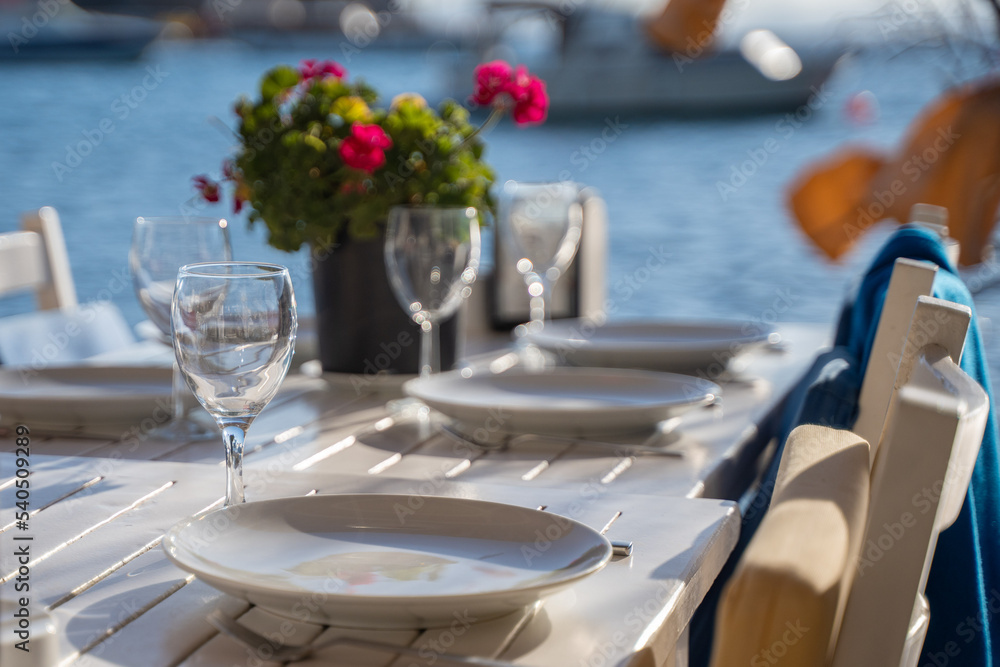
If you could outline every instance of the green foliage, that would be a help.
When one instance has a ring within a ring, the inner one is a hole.
[[[495,174],[483,160],[484,147],[465,109],[449,99],[436,111],[415,95],[400,96],[388,110],[369,107],[377,101],[377,93],[362,82],[349,83],[333,77],[302,82],[299,72],[285,65],[270,70],[261,81],[258,100],[240,99],[234,108],[241,119],[238,132],[241,145],[234,159],[237,194],[248,200],[251,224],[263,222],[269,230],[269,243],[278,249],[295,251],[304,243],[325,247],[347,240],[378,237],[392,205],[475,206],[481,217],[494,209],[490,190]],[[385,153],[386,163],[372,174],[346,167],[340,156],[339,147],[354,122],[378,123],[393,142]]]

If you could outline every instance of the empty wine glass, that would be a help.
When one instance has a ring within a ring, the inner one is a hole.
[[[385,247],[385,261],[391,286],[398,301],[404,309],[421,328],[420,375],[424,377],[440,370],[439,342],[437,324],[457,311],[463,299],[471,293],[471,286],[477,276],[480,257],[480,233],[476,209],[471,207],[393,207],[389,213]]]
[[[180,269],[172,302],[171,315],[174,350],[182,375],[202,406],[214,417],[222,432],[226,450],[227,481],[226,506],[244,502],[242,460],[244,440],[250,424],[274,396],[286,374],[293,354],[297,325],[296,304],[288,270],[280,265],[246,262],[217,262],[186,265]]]
[[[227,221],[219,218],[199,218],[139,217],[135,220],[129,256],[129,264],[137,297],[144,311],[162,335],[165,343],[170,346],[171,323],[170,318],[171,301],[180,267],[186,264],[211,261],[230,261],[232,257]],[[183,438],[207,434],[204,428],[185,418],[184,397],[189,393],[175,361],[173,374],[171,406],[172,410],[172,422],[157,430],[160,436],[171,438]]]
[[[531,183],[506,181],[500,203],[500,232],[516,262],[516,267],[525,279],[530,301],[530,321],[519,328],[518,333],[536,333],[542,330],[545,318],[551,314],[552,287],[572,261],[576,253],[582,233],[582,208],[580,203],[578,186],[571,182]]]

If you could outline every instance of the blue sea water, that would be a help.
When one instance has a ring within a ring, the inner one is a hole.
[[[957,78],[954,59],[948,52],[929,48],[900,50],[883,45],[846,58],[817,97],[791,122],[782,114],[707,119],[637,118],[624,109],[619,115],[522,129],[503,122],[489,133],[487,157],[502,179],[549,180],[567,170],[576,181],[596,187],[606,199],[610,216],[608,294],[618,305],[617,316],[716,317],[792,321],[832,321],[849,281],[863,269],[888,231],[887,225],[874,228],[840,265],[821,257],[792,221],[785,206],[786,186],[804,166],[848,141],[888,148],[895,146],[916,112]],[[218,176],[221,162],[233,149],[231,104],[240,94],[252,92],[263,70],[309,57],[338,57],[337,49],[256,49],[231,40],[157,43],[137,62],[4,63],[0,68],[0,193],[0,231],[17,229],[19,212],[46,204],[59,209],[80,300],[111,297],[132,324],[144,318],[129,283],[126,261],[133,219],[139,215],[172,215],[196,205],[190,179],[196,173]],[[364,77],[388,98],[406,90],[437,96],[442,88],[442,61],[432,52],[365,50],[352,54],[346,65],[352,77]],[[235,257],[289,264],[303,313],[313,309],[306,256],[281,253],[266,246],[262,229],[249,230],[243,220],[221,206],[205,210],[231,217]],[[860,125],[844,111],[849,99],[866,90],[879,111],[875,121]],[[1000,316],[1000,287],[977,296],[980,313],[991,318]],[[30,300],[20,298],[0,304],[0,315],[31,308]],[[987,347],[996,367],[1000,352],[991,338]]]

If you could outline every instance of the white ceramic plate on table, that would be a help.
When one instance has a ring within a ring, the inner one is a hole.
[[[726,366],[731,359],[752,348],[766,344],[773,332],[748,323],[712,321],[697,322],[635,321],[608,322],[600,326],[580,319],[547,321],[542,332],[527,335],[527,340],[556,355],[561,362],[577,366],[643,369],[682,372],[688,372]]]
[[[172,368],[116,366],[74,366],[37,369],[25,368],[0,370],[0,425],[24,424],[42,429],[70,431],[95,426],[99,427],[140,425],[146,419],[151,418],[161,423],[169,419]]]
[[[404,385],[404,391],[456,421],[459,430],[470,434],[482,428],[501,433],[527,433],[562,436],[601,436],[652,431],[658,423],[700,406],[713,403],[722,392],[718,386],[703,379],[675,374],[632,370],[588,368],[554,368],[541,372],[532,372],[516,368],[500,374],[482,373],[465,378],[457,370],[414,380]]]
[[[463,498],[422,497],[418,506],[410,495],[346,494],[320,495],[253,502],[214,511],[176,524],[163,539],[164,551],[173,562],[211,586],[286,617],[346,627],[371,628],[420,628],[451,624],[457,612],[483,621],[525,608],[547,594],[601,569],[611,557],[611,546],[599,532],[569,519],[531,509]],[[546,536],[546,549],[536,549],[538,535]]]

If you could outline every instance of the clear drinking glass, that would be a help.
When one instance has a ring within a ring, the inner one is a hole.
[[[242,459],[245,435],[251,423],[276,393],[289,368],[297,329],[296,304],[288,270],[280,265],[245,262],[217,262],[185,265],[179,271],[172,303],[171,315],[174,350],[182,375],[199,402],[215,419],[222,431],[226,452],[227,480],[226,506],[244,502]]]
[[[136,295],[145,313],[160,331],[168,345],[171,332],[170,309],[178,272],[181,266],[192,263],[214,261],[230,261],[232,257],[227,221],[219,218],[199,218],[139,217],[135,220],[129,256],[129,263]],[[175,361],[173,375],[171,407],[173,417],[171,423],[158,430],[162,437],[189,437],[208,433],[201,427],[185,417],[184,398],[188,391]]]
[[[516,262],[516,267],[525,279],[530,301],[530,321],[523,327],[529,332],[539,332],[543,328],[545,319],[551,312],[552,287],[573,260],[582,234],[582,207],[579,200],[579,186],[571,182],[530,183],[506,181],[500,203],[500,235]]]
[[[471,292],[471,286],[477,276],[480,257],[480,232],[476,209],[471,207],[393,207],[389,213],[385,247],[385,260],[388,276],[395,296],[404,309],[421,328],[420,375],[425,376],[440,370],[439,342],[437,323],[455,313],[463,301]]]

